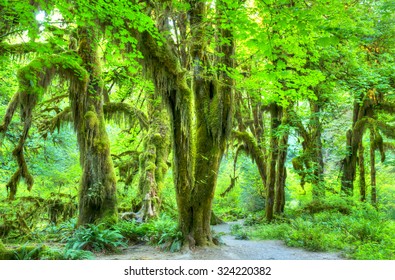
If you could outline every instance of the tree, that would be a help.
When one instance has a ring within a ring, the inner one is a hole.
[[[101,77],[100,59],[98,55],[99,44],[103,35],[103,30],[107,27],[123,29],[124,20],[121,24],[113,22],[114,10],[108,8],[115,3],[100,2],[96,7],[100,12],[92,17],[93,2],[88,1],[62,2],[56,2],[56,7],[67,22],[77,22],[77,27],[74,33],[77,38],[69,37],[69,43],[70,50],[52,54],[55,50],[49,49],[48,54],[37,57],[19,71],[19,90],[11,101],[0,132],[5,132],[18,105],[21,106],[24,123],[24,130],[18,144],[13,153],[17,160],[19,168],[12,177],[7,187],[15,192],[20,179],[24,178],[30,189],[33,184],[33,178],[30,174],[22,151],[32,123],[33,110],[55,77],[69,82],[69,91],[70,109],[80,150],[80,161],[83,171],[80,184],[79,199],[79,215],[78,224],[82,225],[87,223],[102,222],[112,223],[117,220],[116,179],[110,152],[109,142],[105,126],[103,107],[103,83]],[[27,42],[29,48],[5,44],[3,48],[9,52],[13,50],[31,51],[30,45],[35,46],[34,42]],[[134,18],[140,13],[135,9],[125,14],[125,17]],[[129,3],[122,1],[118,3],[117,9],[130,7]],[[49,11],[53,11],[54,6],[50,0],[45,8]],[[34,2],[35,7],[41,6]],[[12,25],[16,20],[11,20]],[[77,43],[78,49],[74,48]]]
[[[205,1],[187,1],[187,9],[183,8],[182,3],[177,3],[173,6],[169,0],[161,5],[151,5],[152,15],[156,20],[158,29],[163,35],[165,41],[159,45],[146,32],[139,37],[140,49],[144,57],[144,63],[153,81],[157,91],[161,93],[170,113],[170,119],[172,127],[173,155],[173,169],[178,207],[180,228],[186,238],[200,246],[211,244],[212,240],[210,225],[211,209],[220,161],[224,152],[226,140],[231,129],[232,107],[232,80],[229,76],[233,63],[234,46],[228,12],[234,14],[235,10],[221,1],[217,1],[214,8],[210,7],[209,3]],[[212,58],[207,54],[211,46],[207,43],[211,35],[210,31],[227,42],[219,45],[215,40],[212,44],[224,53],[225,57],[216,57]],[[218,16],[212,21],[206,20],[213,10],[217,11]],[[214,69],[220,65],[224,65],[222,72]],[[223,25],[216,25],[221,18]],[[171,32],[175,34],[176,38],[170,37]],[[191,30],[189,36],[185,30]],[[186,74],[191,71],[191,78]]]

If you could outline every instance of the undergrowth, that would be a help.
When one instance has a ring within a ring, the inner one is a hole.
[[[329,208],[325,207],[324,203],[319,203],[320,210],[310,208],[309,213],[303,212],[290,213],[290,219],[279,222],[275,222],[268,224],[262,224],[255,225],[250,235],[251,238],[258,239],[282,239],[288,246],[301,247],[313,251],[341,251],[346,258],[361,260],[395,259],[395,242],[392,235],[395,231],[395,222],[387,219],[384,215],[368,204],[357,203],[347,204],[339,201],[341,211],[336,208],[336,202],[332,203]]]
[[[159,246],[163,250],[167,250],[173,252],[180,251],[183,244],[182,234],[179,230],[176,220],[168,215],[162,214],[158,219],[154,219],[146,223],[139,223],[135,221],[122,221],[112,227],[121,233],[121,235],[129,241],[129,243],[144,242],[148,243],[152,245]]]
[[[117,248],[126,246],[126,243],[124,242],[124,238],[120,232],[116,230],[108,229],[104,228],[104,225],[100,224],[98,225],[90,224],[83,227],[79,227],[67,241],[66,248],[74,250],[86,250],[96,252],[113,252],[117,250]]]

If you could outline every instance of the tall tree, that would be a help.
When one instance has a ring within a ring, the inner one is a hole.
[[[19,89],[15,96],[10,103],[1,132],[5,133],[18,104],[21,108],[24,125],[24,129],[18,144],[13,153],[17,160],[19,168],[11,179],[7,186],[11,190],[15,189],[20,179],[24,178],[30,188],[33,183],[33,179],[28,170],[23,152],[25,143],[32,123],[33,110],[56,76],[69,83],[69,93],[70,109],[76,133],[80,151],[80,161],[83,171],[80,184],[79,199],[79,214],[78,225],[103,221],[112,223],[117,220],[116,178],[110,152],[109,142],[105,126],[103,107],[103,85],[99,52],[99,46],[105,34],[109,42],[114,42],[116,36],[110,36],[106,30],[116,28],[123,32],[130,23],[145,30],[153,27],[146,22],[147,18],[139,12],[138,6],[127,1],[108,2],[80,1],[57,1],[56,5],[51,1],[39,3],[32,1],[35,7],[43,7],[50,13],[54,11],[55,6],[65,22],[73,22],[77,25],[76,32],[69,32],[73,37],[69,39],[69,51],[53,48],[45,49],[49,54],[39,56],[33,60],[19,71]],[[31,48],[3,44],[5,50],[24,50],[31,51]],[[117,21],[114,17],[120,9],[126,9],[121,21]],[[53,30],[60,32],[58,28],[49,23],[46,27],[49,32]],[[125,36],[122,40],[130,44],[133,38]],[[64,48],[64,29],[60,39],[60,43]],[[28,14],[34,18],[36,10],[29,10]],[[36,46],[33,39],[25,45]],[[20,18],[16,16],[9,22],[13,23]],[[139,18],[140,22],[128,22]]]
[[[158,28],[165,38],[163,45],[159,45],[147,33],[139,38],[140,48],[144,56],[144,62],[157,89],[162,95],[169,110],[172,127],[173,151],[174,155],[173,171],[178,207],[180,228],[186,238],[197,245],[202,246],[212,243],[210,226],[211,210],[218,173],[219,165],[223,155],[227,138],[231,129],[233,91],[231,78],[229,72],[233,66],[234,43],[232,37],[231,25],[227,24],[231,19],[228,13],[235,10],[223,1],[216,1],[214,7],[207,1],[187,1],[187,8],[180,3],[167,1],[161,5],[151,6],[155,12],[150,15],[156,18]],[[215,34],[216,38],[221,38],[227,42],[219,45],[217,41],[211,43],[226,56],[211,58],[208,54],[210,37]],[[215,10],[217,14],[212,21],[208,20],[209,15]],[[222,71],[216,71],[215,67],[220,65],[224,66]],[[216,25],[220,18],[224,25]],[[191,71],[191,77],[187,76],[187,71]],[[170,36],[173,32],[175,37]],[[190,33],[185,32],[190,29]]]

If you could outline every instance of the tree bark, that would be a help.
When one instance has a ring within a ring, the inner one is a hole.
[[[275,189],[276,177],[276,168],[279,150],[278,147],[278,142],[279,144],[278,138],[276,134],[278,128],[280,124],[279,116],[281,109],[277,104],[273,103],[270,106],[271,121],[270,144],[270,154],[269,159],[267,183],[265,207],[265,216],[268,222],[271,222],[274,216]]]
[[[375,206],[377,205],[377,196],[376,181],[376,177],[375,158],[375,136],[373,131],[371,128],[370,135],[370,167],[371,187],[371,203],[374,207]]]
[[[80,184],[79,197],[79,210],[78,225],[82,225],[90,223],[106,223],[111,224],[116,222],[117,218],[117,210],[116,179],[112,160],[110,154],[110,146],[108,136],[106,131],[103,111],[101,75],[98,56],[98,34],[94,27],[80,27],[78,30],[80,41],[78,53],[83,62],[83,66],[89,74],[89,80],[87,88],[84,92],[76,92],[70,89],[70,100],[80,153],[80,160],[83,172]]]
[[[311,102],[312,120],[312,127],[313,125],[312,134],[311,144],[312,146],[311,151],[312,155],[311,157],[313,169],[313,178],[312,182],[313,188],[312,194],[314,199],[320,199],[325,196],[324,173],[324,164],[322,150],[322,126],[320,118],[321,106],[316,102]]]
[[[351,130],[347,131],[346,138],[347,138],[346,147],[346,155],[342,162],[342,166],[343,172],[341,180],[341,191],[350,197],[353,193],[353,190],[356,171],[357,159],[359,145],[362,141],[363,135],[368,118],[373,117],[373,102],[368,94],[364,98],[361,105],[358,101],[354,103],[353,120],[353,126]]]
[[[140,157],[140,170],[139,191],[142,202],[141,208],[137,214],[137,218],[142,221],[146,221],[159,215],[161,200],[161,190],[163,189],[164,177],[168,169],[168,165],[167,163],[170,146],[170,133],[167,119],[164,115],[163,105],[156,103],[161,99],[158,94],[155,99],[150,99],[149,104],[150,125],[149,130],[144,140],[144,150]]]
[[[275,205],[274,210],[276,214],[280,214],[284,213],[285,201],[285,187],[287,172],[285,165],[287,155],[288,147],[288,138],[289,134],[287,131],[286,134],[282,136],[279,145],[279,151],[277,163],[276,185],[275,196]]]
[[[207,73],[206,70],[211,68],[207,53],[205,34],[206,27],[204,20],[207,13],[207,3],[200,1],[189,1],[188,22],[182,22],[179,30],[186,30],[185,23],[191,27],[191,44],[188,55],[184,54],[182,58],[176,56],[178,50],[169,37],[162,47],[145,32],[139,41],[145,60],[145,66],[159,91],[163,94],[169,109],[172,128],[173,152],[174,158],[173,171],[179,217],[179,226],[186,240],[194,246],[203,246],[212,244],[210,225],[212,202],[216,185],[219,166],[225,147],[226,140],[231,130],[233,95],[233,80],[227,75],[226,71],[218,73]],[[234,46],[230,30],[221,30],[221,34],[229,39],[230,44],[226,46],[221,46],[226,55],[221,62],[229,68],[233,67],[233,58]],[[168,16],[167,11],[162,11],[163,17],[158,18],[158,24],[160,31],[169,31],[166,23]],[[186,69],[193,69],[192,79],[187,78],[180,62],[186,62],[185,57],[191,57],[192,61],[186,65]],[[217,84],[220,77],[223,85]],[[196,118],[191,117],[194,112]]]
[[[365,171],[364,152],[364,147],[361,141],[359,148],[358,154],[359,172],[359,179],[360,195],[360,199],[363,203],[366,199],[366,186]]]

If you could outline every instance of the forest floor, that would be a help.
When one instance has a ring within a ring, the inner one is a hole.
[[[236,240],[230,233],[230,226],[236,222],[231,222],[213,226],[213,230],[217,233],[224,234],[220,237],[224,245],[205,248],[197,248],[193,251],[186,249],[180,252],[171,253],[162,251],[158,248],[151,246],[142,244],[130,246],[124,249],[120,253],[109,255],[96,254],[96,259],[101,260],[339,260],[343,259],[340,253],[324,252],[311,252],[299,248],[287,247],[282,241],[276,240]]]

